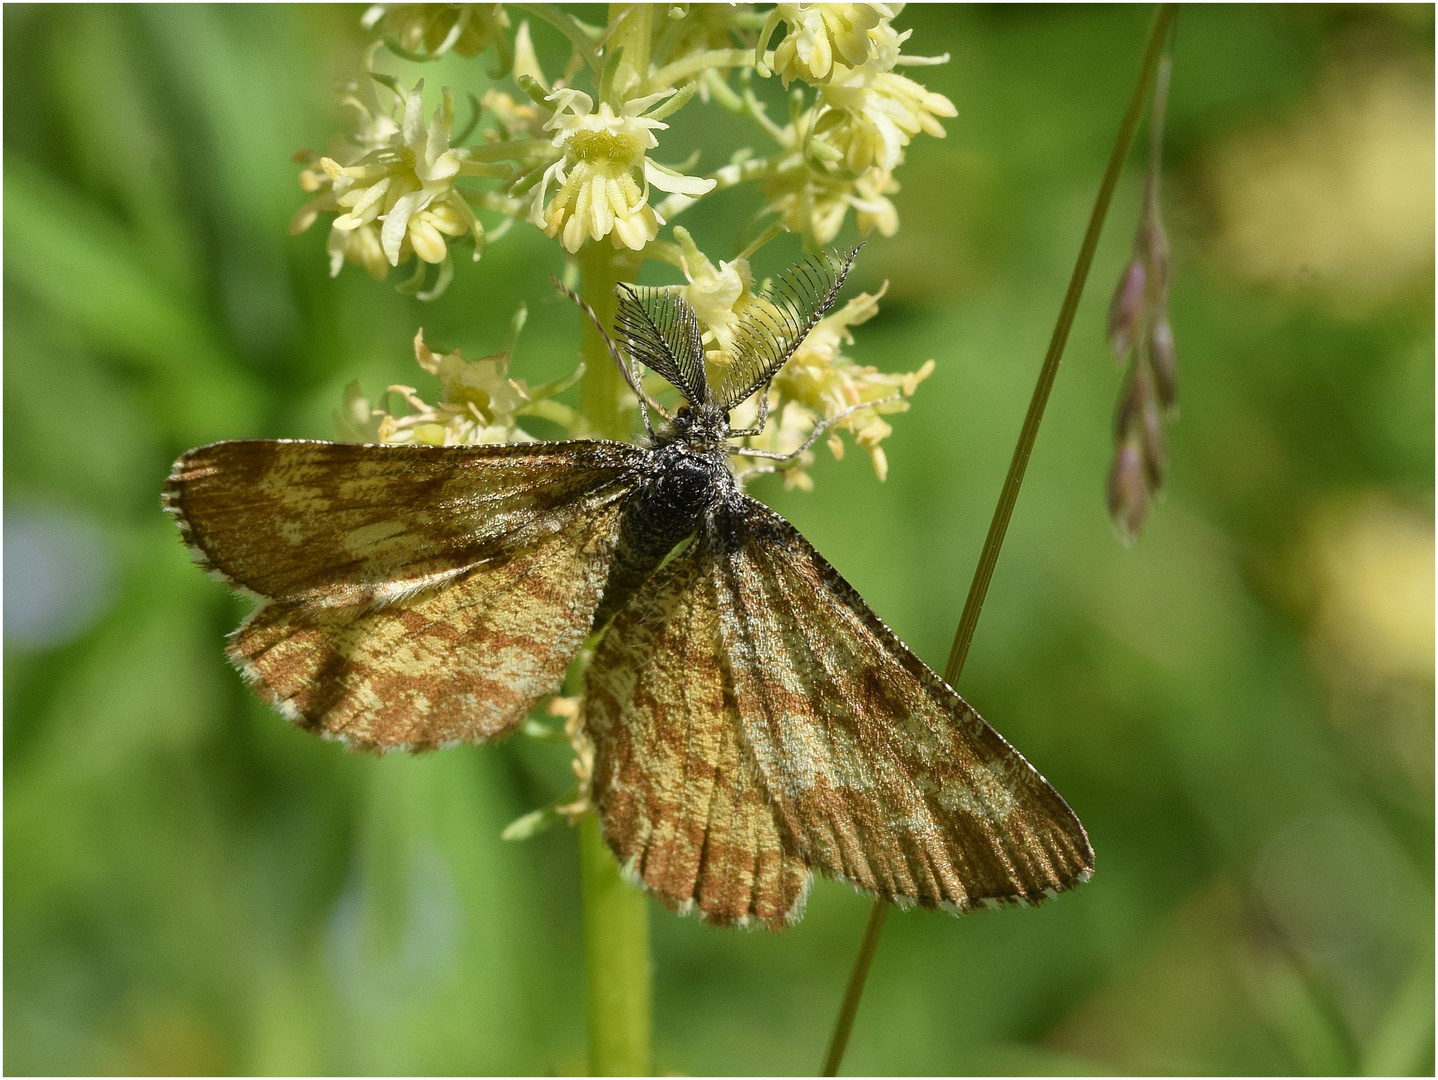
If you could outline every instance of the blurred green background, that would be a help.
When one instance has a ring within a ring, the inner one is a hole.
[[[500,349],[515,305],[531,306],[513,370],[534,384],[573,367],[578,315],[548,287],[558,246],[520,225],[428,307],[351,268],[327,278],[322,227],[290,240],[286,222],[303,199],[289,155],[343,128],[332,86],[359,71],[359,7],[6,7],[4,11],[5,1072],[13,1073],[574,1072],[583,1069],[582,957],[575,836],[561,827],[523,845],[500,842],[503,825],[565,790],[566,755],[526,740],[414,758],[360,758],[291,730],[243,689],[220,648],[248,606],[192,568],[157,500],[170,460],[192,444],[237,436],[328,436],[344,384],[414,383],[413,332],[476,357]],[[1135,152],[1114,207],[960,689],[1061,791],[1087,824],[1098,859],[1093,882],[1036,910],[890,918],[845,1063],[848,1073],[1432,1073],[1434,1066],[1434,369],[1433,8],[1185,7],[1178,22],[1165,177],[1183,416],[1172,430],[1170,487],[1135,549],[1117,542],[1102,507],[1119,373],[1105,351],[1103,315],[1137,221],[1143,154]],[[1150,8],[912,8],[910,51],[953,58],[915,74],[959,107],[943,141],[919,137],[899,173],[901,232],[866,247],[855,281],[891,291],[851,353],[891,371],[938,363],[888,443],[891,477],[878,484],[862,454],[818,461],[813,495],[754,485],[812,539],[923,658],[941,667],[1100,174],[1136,72]],[[657,1068],[678,1073],[814,1073],[820,1062],[869,903],[843,886],[817,882],[803,924],[780,935],[719,931],[653,908]],[[698,103],[675,118],[665,161],[701,146],[712,169],[748,132]],[[716,259],[742,247],[755,196],[736,192],[684,221]],[[428,66],[429,79],[483,91],[487,58]]]

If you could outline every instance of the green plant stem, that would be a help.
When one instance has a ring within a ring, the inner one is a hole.
[[[651,983],[647,901],[640,891],[622,881],[616,861],[602,837],[597,816],[590,813],[580,823],[582,901],[586,956],[588,1066],[591,1075],[647,1075],[651,1067]],[[625,385],[597,328],[587,318],[582,320],[581,354],[586,366],[580,389],[581,411],[591,429],[602,437],[627,441],[630,435],[630,416],[621,406]],[[580,250],[581,294],[605,326],[612,325],[617,305],[616,284],[636,280],[641,258],[635,253],[617,250],[607,243],[588,243]]]
[[[945,681],[955,686],[963,669],[979,617],[1026,469],[1119,176],[1129,152],[1177,5],[1167,4],[1160,6],[1150,33],[1138,79],[1111,153],[1068,286],[970,588],[944,672]],[[822,1075],[835,1077],[841,1064],[888,905],[881,899],[875,901],[838,1015]]]
[[[617,863],[602,837],[597,813],[584,816],[579,825],[587,978],[588,1069],[592,1076],[649,1076],[651,1069],[651,982],[647,903],[642,893],[622,880]]]
[[[621,406],[625,389],[623,380],[597,327],[589,319],[583,318],[581,333],[581,355],[586,367],[580,388],[581,412],[592,430],[602,437],[626,441],[631,433],[628,418]],[[603,325],[612,326],[617,307],[616,287],[620,282],[637,280],[640,257],[635,253],[615,250],[607,243],[591,243],[582,247],[577,257],[581,270],[581,296],[592,308]]]
[[[619,2],[608,4],[609,25],[612,29],[606,48],[606,54],[622,48],[623,52],[620,79],[625,80],[624,71],[632,72],[637,82],[629,93],[636,97],[648,93],[654,17],[659,6],[651,3],[633,3]]]
[[[651,1072],[651,967],[648,934],[648,905],[643,893],[622,880],[617,863],[604,841],[597,814],[588,814],[580,823],[583,922],[585,928],[588,1061],[591,1076],[644,1076]],[[580,389],[581,411],[591,430],[602,437],[628,441],[633,419],[622,406],[626,388],[598,328],[585,318],[582,322],[581,354],[586,367]],[[580,250],[581,294],[604,326],[612,326],[617,306],[616,285],[637,280],[642,255],[617,249],[607,242],[587,242]],[[626,69],[632,69],[642,83],[648,69],[653,17],[648,5],[611,4],[609,11],[610,39],[605,46],[606,54],[623,48],[623,61],[616,77],[626,79]]]

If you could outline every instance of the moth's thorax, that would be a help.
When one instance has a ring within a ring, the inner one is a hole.
[[[658,529],[682,529],[681,538],[690,534],[701,516],[736,490],[736,482],[729,468],[723,442],[698,444],[678,439],[659,441],[648,453],[644,466],[645,476],[635,493],[636,510]]]
[[[602,625],[649,576],[676,546],[693,535],[706,515],[737,496],[738,484],[729,468],[723,442],[697,446],[672,436],[659,439],[647,452],[639,466],[640,477],[623,510],[614,554],[602,601],[595,617],[595,626]]]

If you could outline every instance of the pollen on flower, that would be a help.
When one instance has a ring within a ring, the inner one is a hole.
[[[653,132],[669,126],[644,112],[672,95],[673,90],[630,100],[617,113],[607,100],[596,106],[589,94],[563,87],[547,97],[554,105],[554,114],[544,127],[554,133],[552,145],[564,155],[545,170],[533,200],[530,219],[552,237],[558,236],[568,252],[576,253],[586,240],[610,239],[614,246],[638,251],[655,238],[662,219],[648,202],[649,187],[694,197],[713,189],[715,180],[689,177],[658,165],[646,156],[658,144]],[[551,183],[559,188],[546,204]]]

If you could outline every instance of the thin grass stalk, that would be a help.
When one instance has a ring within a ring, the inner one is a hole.
[[[963,669],[982,608],[1027,467],[1116,186],[1133,141],[1178,5],[1160,5],[1149,35],[1138,80],[1111,153],[1068,286],[970,588],[944,672],[945,681],[955,686]],[[836,1076],[841,1065],[884,920],[887,901],[875,900],[841,1005],[821,1076]]]

